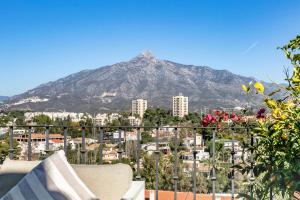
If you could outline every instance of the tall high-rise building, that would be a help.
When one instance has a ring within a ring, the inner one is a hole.
[[[144,114],[145,110],[146,112],[147,106],[147,100],[141,99],[135,99],[137,100],[132,100],[132,115],[135,115],[136,114],[140,116],[140,118],[143,118]]]
[[[181,93],[177,96],[173,96],[173,116],[183,117],[188,114],[188,97],[183,96]]]

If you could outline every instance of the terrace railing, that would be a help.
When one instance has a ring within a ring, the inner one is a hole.
[[[46,157],[51,154],[49,143],[50,141],[49,133],[53,129],[59,130],[63,137],[63,149],[67,156],[68,150],[68,136],[70,135],[70,131],[76,129],[81,129],[80,164],[87,164],[86,130],[92,130],[92,137],[97,139],[97,143],[99,143],[99,160],[98,164],[104,164],[103,154],[105,141],[104,136],[110,128],[118,131],[117,146],[118,162],[122,162],[123,149],[122,130],[126,136],[126,131],[131,130],[135,130],[137,134],[136,139],[136,154],[135,152],[136,167],[135,180],[143,180],[141,173],[141,131],[146,129],[155,131],[155,149],[154,153],[155,157],[155,199],[158,200],[159,182],[159,159],[161,152],[159,145],[160,139],[159,129],[164,128],[173,129],[174,148],[172,153],[174,157],[173,170],[173,175],[174,199],[177,199],[179,177],[178,176],[178,169],[179,159],[178,154],[179,140],[179,130],[188,129],[194,140],[191,148],[193,157],[192,162],[192,170],[191,174],[193,199],[196,200],[197,186],[197,157],[196,159],[197,151],[197,135],[202,135],[202,138],[206,138],[208,132],[212,133],[211,137],[206,141],[210,141],[212,149],[210,154],[211,166],[210,180],[212,185],[211,192],[213,200],[217,199],[216,198],[217,170],[216,169],[216,146],[217,136],[220,130],[213,127],[179,126],[168,127],[158,126],[120,126],[116,127],[108,126],[53,126],[47,125],[43,126],[9,126],[9,141],[10,145],[9,154],[9,159],[14,159],[14,153],[16,150],[13,145],[14,139],[14,129],[27,129],[27,160],[32,160],[32,135],[35,130],[39,129],[44,133],[45,151]],[[237,131],[241,132],[249,138],[249,146],[253,146],[254,142],[254,137],[247,127],[229,127],[225,128],[222,128],[222,131],[230,131],[232,135],[231,142],[231,161],[230,165],[231,171],[228,177],[231,183],[231,199],[236,199],[236,188],[235,181],[236,167],[235,153],[236,155],[234,140],[235,132]],[[248,192],[253,200],[254,197],[253,189],[254,177],[253,170],[254,166],[253,155],[253,149],[249,147],[249,162],[251,166],[249,182],[249,188]]]

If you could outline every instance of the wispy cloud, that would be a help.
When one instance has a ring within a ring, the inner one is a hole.
[[[254,42],[246,49],[242,52],[242,55],[245,55],[249,52],[254,48],[257,46],[258,42],[256,41]]]

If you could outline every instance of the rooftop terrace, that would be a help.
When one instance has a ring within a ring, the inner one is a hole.
[[[29,160],[42,159],[48,156],[58,149],[63,149],[70,163],[75,164],[93,164],[124,163],[128,164],[132,167],[134,174],[134,180],[142,180],[146,181],[145,199],[175,199],[179,200],[184,199],[208,199],[219,200],[236,199],[239,191],[254,196],[253,186],[254,176],[252,171],[254,164],[251,158],[253,152],[247,148],[255,142],[254,137],[249,128],[239,127],[229,127],[221,129],[228,132],[231,138],[227,138],[227,143],[232,141],[231,146],[220,149],[218,140],[222,137],[219,133],[219,129],[208,127],[178,126],[164,128],[170,129],[169,136],[167,134],[161,135],[159,130],[164,127],[159,126],[155,127],[138,126],[102,127],[94,126],[90,127],[54,126],[47,125],[45,126],[13,126],[9,127],[9,138],[10,144],[9,157],[12,159],[24,159]],[[14,140],[13,129],[26,128],[26,136],[27,140],[21,141],[27,148],[23,151],[24,157],[21,156],[17,146],[14,146]],[[144,141],[143,135],[146,130],[154,134],[149,143],[154,144],[154,149],[151,153],[141,148]],[[33,140],[37,135],[44,138],[44,149],[41,149],[39,155],[35,155],[33,149],[36,142]],[[250,163],[251,168],[247,176],[243,176],[235,166],[244,162]],[[55,140],[60,139],[63,141],[62,145],[56,149],[51,145],[52,133],[53,132],[62,134],[56,134]],[[209,158],[201,160],[197,156],[200,149],[206,149],[209,153]],[[236,149],[236,139],[240,141],[240,135],[244,135],[244,144],[240,143],[240,149]],[[182,156],[189,153],[192,155],[190,160],[186,164]],[[170,145],[170,151],[164,151],[160,146],[167,143]],[[127,132],[131,135],[136,132],[136,138],[126,140]],[[81,138],[81,142],[72,147],[72,139],[78,140],[78,136]],[[185,138],[194,138],[191,143],[185,144],[181,141]],[[107,137],[114,131],[118,131],[117,138],[113,138]],[[170,163],[167,168],[161,168],[166,166],[162,162]],[[147,158],[154,159],[147,162]],[[185,185],[182,181],[189,181]],[[146,169],[150,166],[153,169]],[[242,150],[244,153],[239,155]],[[226,193],[221,196],[220,193]],[[166,184],[168,181],[171,185]],[[88,143],[89,140],[93,141]]]

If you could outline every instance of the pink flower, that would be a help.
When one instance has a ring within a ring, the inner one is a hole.
[[[233,112],[231,115],[231,119],[232,119],[236,118],[236,114]]]
[[[204,127],[208,126],[209,122],[207,118],[205,116],[202,122],[202,124]]]
[[[221,113],[219,110],[215,110],[217,111],[214,111],[215,115],[219,116]]]
[[[211,123],[215,123],[217,120],[218,119],[214,116],[210,114],[206,114],[203,119],[202,121],[202,125],[206,127],[207,126]]]
[[[222,118],[225,122],[226,121],[230,118],[229,117],[228,113],[223,113],[221,116],[221,120]]]
[[[211,122],[214,123],[217,121],[216,117],[214,116],[213,115]]]
[[[206,117],[207,118],[210,123],[211,121],[213,118],[214,117],[210,114],[207,114]]]

